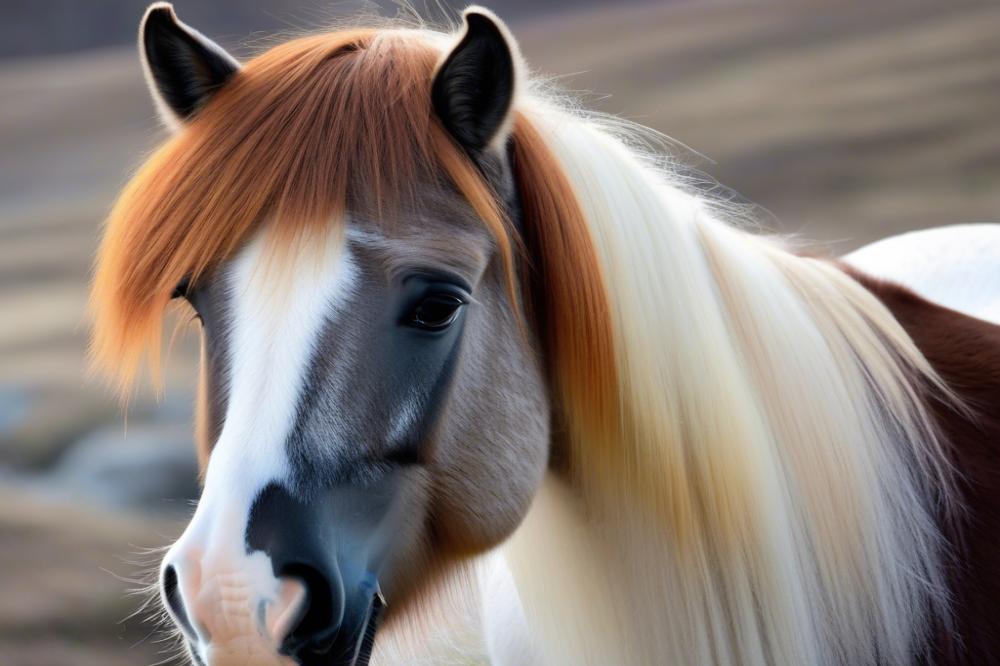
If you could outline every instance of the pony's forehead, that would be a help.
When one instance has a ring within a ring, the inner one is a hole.
[[[218,266],[221,270],[208,272],[198,283],[203,287],[215,282],[218,275],[232,274],[236,263],[246,263],[248,253],[251,262],[275,278],[310,262],[322,264],[341,259],[346,251],[363,270],[357,279],[364,279],[364,275],[376,275],[389,280],[397,280],[413,271],[428,271],[456,276],[471,286],[479,282],[496,249],[495,238],[468,206],[458,200],[447,206],[438,201],[439,205],[394,217],[391,224],[349,212],[340,223],[315,231],[301,243],[288,244],[272,238],[268,224],[252,237],[246,246]],[[316,250],[330,246],[340,247],[342,251],[322,253]],[[254,246],[258,247],[254,253],[246,251]]]
[[[456,276],[471,286],[479,282],[496,249],[494,239],[482,226],[454,225],[447,222],[419,220],[404,225],[398,224],[389,228],[353,222],[354,217],[348,216],[342,229],[334,227],[324,233],[336,236],[335,244],[346,250],[363,271],[360,280],[365,275],[376,275],[389,280],[396,280],[413,271],[428,271]],[[322,238],[314,237],[289,253],[287,247],[273,247],[282,260],[275,265],[274,254],[268,252],[266,228],[253,241],[264,249],[254,255],[264,271],[274,268],[280,271],[319,260],[315,247],[327,245]],[[225,267],[231,267],[245,256],[242,250],[225,262]],[[204,277],[206,282],[214,279],[210,273]]]
[[[309,248],[330,234],[342,237],[344,245],[352,250],[355,257],[380,274],[393,276],[413,268],[439,269],[463,277],[471,284],[477,282],[496,248],[495,236],[461,194],[446,186],[428,183],[415,193],[405,206],[397,210],[377,210],[376,202],[365,202],[364,213],[353,208],[327,226],[311,232],[314,236],[297,252],[285,256],[292,260],[308,261],[312,253]],[[282,227],[283,220],[268,220],[259,233],[266,241],[270,227]],[[261,254],[261,261],[266,261],[269,254]]]
[[[415,269],[425,269],[451,273],[462,278],[470,285],[477,283],[488,263],[493,249],[493,238],[480,229],[453,227],[449,230],[447,225],[434,224],[423,227],[411,228],[408,233],[386,234],[379,231],[368,231],[348,225],[346,235],[347,244],[359,261],[372,264],[372,268],[391,279]]]

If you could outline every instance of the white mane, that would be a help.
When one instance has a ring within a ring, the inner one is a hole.
[[[551,477],[525,523],[505,549],[528,619],[547,663],[710,664],[909,664],[924,646],[933,617],[947,618],[946,590],[942,577],[942,540],[934,522],[940,501],[948,500],[948,469],[915,385],[922,382],[948,393],[903,330],[871,294],[826,261],[793,255],[776,239],[752,235],[723,220],[705,201],[676,185],[677,177],[641,155],[627,126],[581,115],[539,95],[525,95],[520,107],[541,131],[573,184],[601,259],[613,313],[625,425],[615,447],[630,463],[628,478],[609,478],[610,471],[588,464],[587,452],[599,446],[592,433],[573,431],[571,451],[582,471],[575,481]]]

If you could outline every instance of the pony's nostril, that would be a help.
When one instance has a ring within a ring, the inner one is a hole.
[[[295,650],[307,644],[313,649],[324,649],[337,637],[343,613],[342,602],[343,596],[339,579],[333,581],[314,567],[303,564],[289,564],[282,573],[282,577],[298,579],[305,588],[305,598],[298,614],[299,620],[287,635],[285,643],[287,647]]]
[[[176,569],[171,565],[164,567],[162,582],[162,596],[169,610],[179,627],[192,639],[197,635],[188,617],[180,594]]]
[[[299,623],[305,611],[307,600],[307,592],[304,582],[297,578],[286,577],[281,580],[278,597],[269,603],[262,602],[261,609],[264,615],[264,627],[268,636],[280,643],[284,640]]]

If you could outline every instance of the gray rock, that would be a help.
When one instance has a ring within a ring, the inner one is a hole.
[[[12,431],[25,417],[28,413],[31,401],[27,391],[15,386],[0,386],[0,438],[4,437],[6,433]]]
[[[190,502],[198,496],[199,491],[197,482],[198,468],[192,444],[189,424],[132,424],[126,429],[120,425],[100,427],[77,442],[62,456],[52,472],[39,478],[55,492],[132,511],[155,512],[190,512]]]

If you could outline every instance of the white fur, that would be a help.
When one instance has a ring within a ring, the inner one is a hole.
[[[540,498],[531,512],[543,511],[544,520],[530,518],[505,549],[529,625],[537,634],[547,663],[906,664],[921,649],[930,615],[945,606],[940,549],[929,487],[946,487],[943,457],[927,416],[908,379],[910,368],[936,382],[932,370],[885,308],[862,287],[826,262],[794,256],[775,241],[740,231],[636,147],[639,135],[622,122],[585,117],[539,95],[523,100],[521,110],[539,127],[567,174],[584,209],[612,301],[624,421],[617,435],[570,429],[568,446],[578,475],[553,504]],[[598,451],[613,451],[619,469],[593,463]],[[577,496],[586,498],[589,515],[569,506]]]
[[[264,237],[258,237],[234,261],[226,277],[231,297],[228,404],[224,426],[207,465],[205,489],[191,523],[164,559],[164,565],[176,568],[185,607],[198,624],[212,623],[212,650],[221,650],[218,626],[226,626],[233,630],[232,640],[246,640],[249,633],[262,631],[260,627],[239,621],[242,612],[276,600],[280,588],[263,553],[246,556],[244,538],[251,504],[267,483],[284,481],[290,471],[285,442],[294,422],[300,395],[317,334],[352,288],[355,268],[337,233],[317,243],[316,256],[306,255],[286,268],[279,269],[266,251]],[[198,608],[217,614],[222,617],[198,617]],[[248,608],[239,608],[232,598],[244,598]],[[204,658],[207,647],[203,640],[199,647]]]
[[[910,232],[884,239],[861,248],[843,257],[847,262],[870,275],[902,284],[933,302],[990,322],[1000,324],[1000,224],[971,224],[948,226]]]
[[[525,615],[513,573],[500,549],[481,557],[478,570],[479,586],[478,592],[482,601],[483,630],[485,646],[493,666],[541,666],[544,662],[541,649]]]

